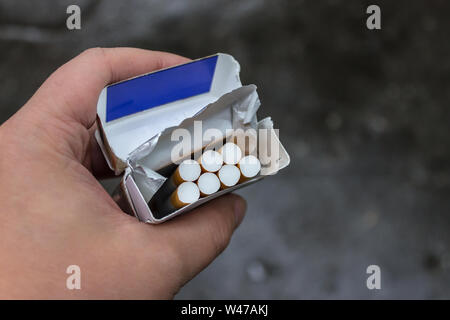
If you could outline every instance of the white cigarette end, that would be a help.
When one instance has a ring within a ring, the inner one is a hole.
[[[212,194],[216,192],[220,189],[220,183],[219,179],[216,174],[208,172],[201,174],[197,182],[198,186],[201,194],[206,196]]]
[[[182,180],[185,181],[191,182],[197,180],[200,175],[201,171],[200,165],[199,165],[197,161],[191,159],[187,159],[182,162],[179,166],[179,173]]]
[[[224,186],[229,187],[236,185],[238,183],[240,176],[240,171],[236,166],[232,165],[224,165],[219,171],[218,175],[220,180]]]
[[[256,176],[260,171],[261,167],[260,161],[254,156],[253,155],[249,155],[244,157],[239,161],[239,168],[241,172],[242,175],[246,178],[252,178]]]
[[[200,194],[198,186],[193,182],[185,182],[181,184],[180,184],[177,189],[177,195],[179,200],[184,204],[189,204],[194,202],[198,200],[200,196]]]
[[[240,148],[236,144],[229,142],[228,142],[219,149],[219,151],[222,155],[224,164],[234,165],[238,163],[242,156],[242,152]]]
[[[201,166],[202,166],[205,171],[210,172],[217,172],[221,167],[223,163],[223,158],[221,154],[213,150],[206,150],[202,155],[200,159]]]

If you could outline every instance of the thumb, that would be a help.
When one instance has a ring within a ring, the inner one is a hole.
[[[191,212],[178,217],[163,224],[157,227],[158,237],[173,249],[177,256],[178,261],[181,265],[181,279],[183,284],[191,279],[213,261],[227,246],[235,229],[239,226],[244,217],[246,209],[246,201],[238,195],[230,194],[218,198],[196,209]]]

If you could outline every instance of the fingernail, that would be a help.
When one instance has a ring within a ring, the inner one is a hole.
[[[239,197],[240,198],[237,198],[234,205],[235,223],[236,228],[240,225],[245,215],[245,210],[246,212],[247,205],[245,200]]]

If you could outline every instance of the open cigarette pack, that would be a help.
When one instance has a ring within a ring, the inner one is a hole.
[[[280,142],[270,117],[258,121],[256,114],[260,104],[255,85],[242,85],[239,77],[240,65],[231,55],[217,54],[190,62],[125,80],[105,87],[100,94],[97,106],[97,124],[96,139],[111,169],[118,175],[122,174],[121,183],[113,195],[114,199],[124,211],[147,223],[161,223],[207,202],[217,197],[253,183],[286,167],[290,161],[288,154]],[[224,163],[213,169],[209,169],[206,163],[211,152],[225,156],[224,148],[231,145],[237,146],[239,157],[231,164]],[[250,157],[257,158],[259,168],[247,177],[241,161]],[[200,168],[189,171],[186,164],[190,161]],[[182,191],[194,200],[182,204],[183,197]],[[204,191],[211,189],[217,179],[221,183],[212,192]],[[193,176],[185,182],[180,177],[180,171],[186,176]],[[229,183],[233,179],[236,172],[239,179]]]

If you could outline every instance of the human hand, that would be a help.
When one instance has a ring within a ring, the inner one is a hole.
[[[95,178],[107,175],[109,170],[94,138],[97,96],[105,85],[140,74],[188,61],[184,58],[172,54],[128,48],[96,49],[86,51],[61,67],[49,77],[28,102],[12,117],[0,127],[0,271],[0,298],[57,298],[113,299],[126,298],[172,298],[182,286],[210,263],[227,245],[233,232],[243,218],[246,205],[243,199],[235,195],[228,195],[215,200],[191,212],[160,225],[147,225],[123,213]],[[81,290],[66,289],[66,267],[77,264],[81,270]]]

